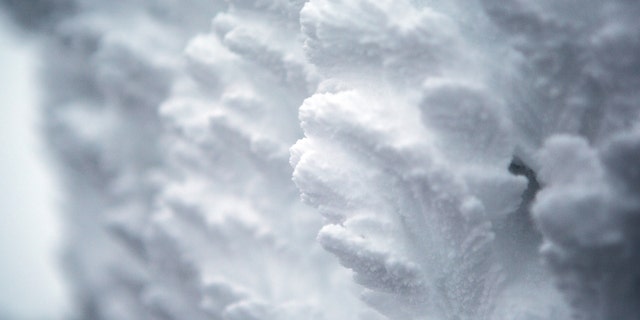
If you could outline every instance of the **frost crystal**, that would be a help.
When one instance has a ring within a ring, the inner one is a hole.
[[[44,107],[47,137],[65,179],[68,247],[65,262],[76,291],[79,319],[425,319],[452,320],[581,319],[585,320],[636,319],[640,316],[640,218],[640,72],[639,3],[621,0],[581,2],[561,0],[522,1],[302,0],[219,0],[103,2],[84,0],[0,1],[19,25],[40,36],[47,98]]]

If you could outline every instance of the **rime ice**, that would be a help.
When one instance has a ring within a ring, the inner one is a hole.
[[[66,178],[69,242],[66,261],[79,298],[80,316],[87,319],[497,319],[637,319],[640,315],[638,256],[640,219],[640,141],[638,4],[628,1],[477,1],[341,0],[149,1],[96,3],[82,0],[20,2],[4,0],[4,4],[23,27],[41,35],[48,99],[45,106],[48,138]]]

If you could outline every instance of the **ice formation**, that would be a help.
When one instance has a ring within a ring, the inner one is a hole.
[[[82,0],[1,1],[21,26],[40,36],[46,91],[47,138],[66,180],[68,251],[65,259],[83,319],[497,319],[636,319],[640,316],[639,225],[640,203],[640,124],[638,15],[640,4],[620,0],[579,2],[575,1],[299,0],[220,0],[105,2]]]

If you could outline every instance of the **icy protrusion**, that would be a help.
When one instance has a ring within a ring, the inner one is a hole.
[[[599,148],[590,147],[583,138],[572,136],[556,136],[547,141],[540,155],[543,166],[541,173],[542,181],[548,185],[540,194],[533,209],[545,238],[543,253],[552,269],[556,272],[559,285],[568,296],[576,314],[582,319],[596,320],[603,319],[635,319],[640,312],[639,306],[638,283],[640,276],[636,266],[640,258],[638,254],[640,243],[638,236],[640,205],[637,195],[639,191],[640,179],[637,162],[640,157],[640,131],[636,129],[632,132],[616,135]]]
[[[288,164],[288,148],[302,135],[296,120],[298,106],[316,85],[316,76],[302,55],[297,14],[302,4],[295,2],[233,1],[227,10],[213,17],[212,32],[195,37],[186,48],[186,73],[174,83],[172,96],[161,105],[160,112],[166,130],[163,135],[167,164],[160,176],[160,189],[155,200],[157,208],[151,229],[153,249],[164,250],[164,239],[176,246],[176,252],[157,256],[174,256],[188,267],[190,282],[177,278],[175,269],[158,269],[155,284],[199,304],[208,318],[234,320],[257,319],[357,319],[361,311],[358,301],[350,292],[348,278],[316,244],[314,234],[320,227],[320,219],[299,203],[297,193],[290,180],[291,170]],[[200,285],[208,279],[224,279],[221,285]],[[173,318],[185,318],[179,310],[172,310]]]

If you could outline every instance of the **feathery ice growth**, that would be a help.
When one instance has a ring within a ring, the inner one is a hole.
[[[304,319],[545,320],[640,320],[640,123],[640,3],[631,1],[507,0],[444,1],[430,0],[199,0],[180,1],[0,0],[5,11],[40,43],[45,97],[42,108],[48,142],[65,186],[66,252],[64,260],[74,290],[78,319],[300,320]]]

